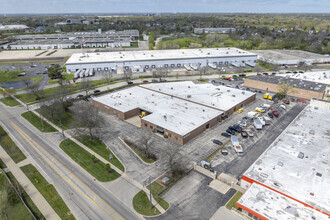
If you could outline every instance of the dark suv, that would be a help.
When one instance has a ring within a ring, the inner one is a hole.
[[[235,135],[235,131],[231,129],[228,128],[226,131],[228,133],[232,135]]]

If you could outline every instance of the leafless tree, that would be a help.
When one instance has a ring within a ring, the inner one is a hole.
[[[167,77],[169,71],[167,69],[161,68],[159,68],[153,71],[153,77],[155,78],[159,78],[160,82],[162,78]]]
[[[150,148],[152,148],[152,147],[154,143],[154,141],[151,136],[146,134],[147,135],[142,135],[139,140],[138,142],[138,146],[140,146],[145,154],[145,155],[149,156],[151,155]]]
[[[311,66],[307,64],[304,62],[299,62],[298,67],[299,69],[303,69],[305,72],[309,70],[311,70]]]
[[[224,74],[226,71],[227,70],[223,67],[222,66],[219,70],[219,78],[221,78],[221,74]]]
[[[132,77],[133,73],[131,69],[125,69],[124,72],[124,77],[127,83]]]
[[[103,74],[103,78],[105,79],[108,85],[110,85],[111,81],[112,81],[113,73],[110,71],[105,71]]]
[[[258,73],[260,73],[262,70],[262,68],[256,65],[254,68],[254,70]]]
[[[90,89],[91,91],[93,87],[90,80],[89,79],[85,79],[81,82],[80,89],[84,91],[85,91],[87,97],[88,93],[89,95]]]
[[[169,145],[169,146],[163,149],[163,152],[164,156],[166,159],[167,164],[170,169],[170,171],[173,173],[171,174],[175,174],[175,171],[183,164],[178,160],[181,160],[182,156],[182,153],[180,148],[174,145]]]
[[[76,129],[77,133],[84,133],[86,129],[87,129],[90,136],[93,141],[94,138],[96,129],[101,128],[104,123],[104,119],[100,113],[99,109],[93,106],[92,104],[83,102],[77,102],[72,108],[73,115],[74,121],[74,128]]]
[[[42,98],[44,94],[43,87],[38,83],[31,83],[27,88],[27,92],[35,96],[35,99],[38,100],[42,99]]]
[[[270,70],[276,73],[279,71],[279,66],[274,64],[275,65],[271,65],[270,67]]]
[[[209,71],[209,67],[207,66],[200,66],[198,69],[200,77],[201,80],[203,76]]]

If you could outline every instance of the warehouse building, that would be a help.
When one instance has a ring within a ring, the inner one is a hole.
[[[91,53],[83,54],[81,53],[73,54],[66,63],[67,70],[70,72],[75,72],[81,69],[85,69],[94,68],[94,70],[115,70],[131,69],[135,72],[142,72],[149,69],[164,68],[185,68],[188,70],[197,68],[200,66],[209,66],[213,68],[217,66],[229,65],[240,66],[246,66],[244,65],[254,66],[257,59],[257,55],[235,48],[205,48],[201,49],[186,49],[164,50],[131,51],[113,52]]]
[[[235,32],[237,30],[234,28],[194,28],[194,32],[195,34],[212,33],[217,33],[226,34]]]
[[[99,47],[117,47],[130,46],[132,42],[138,41],[139,35],[139,30],[130,30],[118,31],[110,30],[103,33],[100,28],[99,31],[89,32],[77,32],[62,34],[50,34],[28,35],[20,35],[14,36],[9,39],[12,43],[5,49],[49,49],[70,48],[74,48],[83,46],[88,48]]]
[[[310,65],[315,64],[323,64],[330,63],[330,56],[328,55],[323,55],[315,53],[305,51],[297,50],[251,50],[251,52],[257,54],[259,60],[278,65],[286,65],[295,66],[299,64],[300,63],[305,63]]]
[[[329,219],[330,215],[330,190],[328,190],[330,183],[330,172],[329,168],[330,156],[330,139],[329,128],[330,120],[329,118],[330,110],[318,105],[308,105],[296,118],[268,148],[247,170],[242,176],[241,182],[241,186],[247,190],[246,192],[236,204],[246,214],[254,219]],[[324,100],[314,100],[314,102],[328,102]]]
[[[277,76],[260,76],[252,76],[248,78],[245,78],[244,82],[244,86],[248,87],[276,93],[278,90],[278,84],[283,82],[288,84],[294,86],[294,91],[289,93],[288,95],[291,96],[308,99],[316,98],[323,99],[325,95],[326,87],[327,89],[327,84],[304,80],[298,78],[294,78]]]
[[[141,127],[163,134],[166,137],[182,145],[186,143],[204,131],[215,125],[220,120],[228,113],[220,109],[231,109],[236,105],[241,106],[241,103],[246,103],[255,99],[255,94],[251,92],[243,94],[241,90],[235,89],[228,91],[228,87],[200,84],[195,84],[192,82],[178,82],[174,83],[159,83],[154,87],[150,84],[141,86],[137,86],[116,92],[93,98],[93,104],[107,113],[115,115],[123,120],[139,116],[143,111],[146,115],[140,119]],[[178,93],[173,93],[169,92],[168,88],[173,88],[169,91],[178,91]],[[210,101],[203,102],[203,99],[209,99]],[[189,92],[185,91],[183,87],[189,89]]]

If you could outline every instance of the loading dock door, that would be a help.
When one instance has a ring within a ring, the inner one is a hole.
[[[157,126],[156,129],[158,133],[164,134],[164,128],[160,127],[161,126]]]

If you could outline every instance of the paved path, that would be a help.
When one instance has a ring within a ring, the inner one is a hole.
[[[51,220],[60,220],[60,218],[57,214],[37,189],[26,176],[20,168],[11,158],[4,149],[0,145],[0,157],[2,161],[6,164],[7,168],[15,177],[19,183],[23,188],[40,211],[45,218]]]

